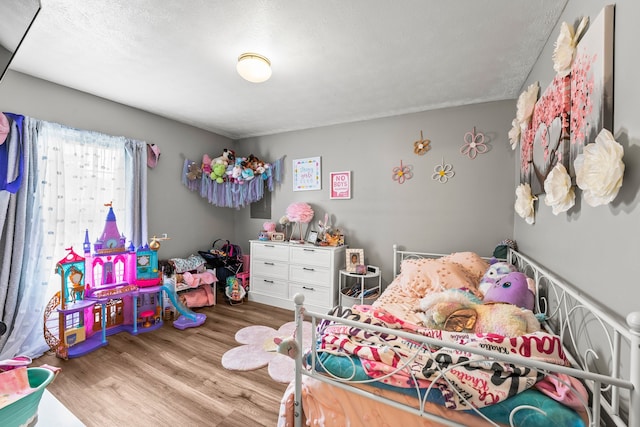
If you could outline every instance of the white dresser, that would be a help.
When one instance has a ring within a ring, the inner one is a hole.
[[[305,307],[312,311],[325,313],[338,304],[338,271],[345,266],[345,254],[344,247],[321,247],[306,243],[304,244],[254,240],[250,241],[251,273],[249,299],[258,302],[292,310],[294,310],[293,298],[298,292],[305,296]]]

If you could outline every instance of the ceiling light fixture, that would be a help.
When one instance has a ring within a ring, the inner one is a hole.
[[[269,79],[272,73],[270,61],[264,56],[254,53],[243,53],[238,58],[237,67],[237,71],[241,77],[248,81],[255,83],[260,83]]]

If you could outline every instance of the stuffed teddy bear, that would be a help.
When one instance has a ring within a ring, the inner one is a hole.
[[[202,171],[199,165],[198,165],[194,162],[190,162],[188,166],[187,178],[192,181],[195,180],[200,179],[202,176]]]
[[[210,178],[220,184],[224,182],[224,178],[226,175],[226,166],[221,163],[217,163],[213,165],[212,170],[210,174]]]
[[[439,329],[452,332],[481,333],[489,333],[496,334],[506,337],[515,337],[541,330],[540,323],[532,311],[509,303],[484,303],[466,289],[448,289],[448,290],[429,294],[420,301],[420,308],[416,313],[422,320],[423,325],[432,329]],[[513,290],[521,292],[521,288]]]
[[[508,273],[517,271],[516,267],[510,263],[504,262],[493,258],[489,261],[490,265],[479,283],[478,288],[482,293],[483,295],[486,294],[487,290],[493,286],[497,281]]]

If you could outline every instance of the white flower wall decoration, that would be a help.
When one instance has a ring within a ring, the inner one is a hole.
[[[548,175],[544,183],[544,187],[546,195],[544,200],[546,205],[551,207],[553,215],[557,215],[570,209],[575,203],[575,193],[571,183],[571,179],[564,165],[560,163],[557,163]]]
[[[561,25],[560,33],[556,41],[552,58],[554,65],[554,69],[559,76],[567,76],[571,71],[572,64],[575,57],[577,45],[579,39],[588,24],[588,17],[583,17],[576,31],[571,25],[564,21]]]
[[[528,183],[524,183],[519,185],[516,189],[516,195],[515,210],[518,215],[525,220],[526,224],[533,224],[535,220],[534,207],[534,203],[537,197],[533,196],[531,192],[531,188]]]
[[[624,149],[614,138],[610,131],[602,129],[596,138],[595,143],[587,144],[580,155],[574,160],[574,168],[576,172],[576,182],[579,188],[583,190],[584,199],[588,205],[594,207],[610,203],[616,196],[622,184],[625,166],[622,160]]]
[[[512,150],[515,150],[520,139],[522,132],[526,130],[530,123],[538,96],[539,88],[538,82],[537,82],[530,85],[519,97],[517,103],[517,108],[516,117],[512,122],[512,128],[508,134]]]

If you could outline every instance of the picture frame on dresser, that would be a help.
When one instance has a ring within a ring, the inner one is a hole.
[[[357,267],[359,265],[364,265],[364,249],[345,249],[346,258],[345,259],[346,271],[352,273],[356,273]]]
[[[283,242],[285,240],[285,236],[284,233],[279,232],[275,232],[271,234],[271,236],[270,240],[273,241]]]
[[[318,238],[318,232],[316,231],[310,231],[308,234],[306,241],[309,243],[316,245]]]

